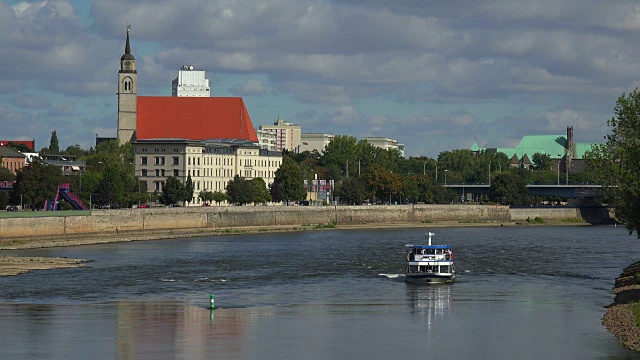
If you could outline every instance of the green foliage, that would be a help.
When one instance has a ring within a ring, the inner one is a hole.
[[[29,147],[24,144],[20,143],[16,143],[10,142],[8,146],[13,149],[22,153],[28,153],[33,152]]]
[[[202,203],[209,204],[214,200],[214,194],[212,191],[202,190],[201,189],[198,196]]]
[[[541,224],[544,223],[544,222],[543,218],[539,217],[535,217],[533,220],[529,218],[528,218],[525,220],[529,223],[537,224]]]
[[[265,181],[261,178],[255,178],[250,181],[253,187],[253,192],[254,198],[252,199],[255,204],[265,204],[272,201],[271,195]]]
[[[522,177],[513,172],[505,172],[496,175],[493,179],[490,189],[490,196],[491,200],[505,204],[514,205],[525,205],[528,201],[526,184]]]
[[[230,203],[242,206],[242,205],[252,203],[255,197],[254,193],[255,189],[253,184],[251,181],[239,176],[240,175],[235,175],[233,179],[228,182],[226,188],[226,192]]]
[[[53,154],[57,154],[60,152],[58,139],[56,131],[54,129],[51,134],[50,143],[48,148],[49,152]]]
[[[81,148],[79,144],[74,144],[76,145],[71,145],[66,148],[62,153],[64,154],[76,156],[80,157],[83,156],[89,155],[90,152]]]
[[[186,203],[190,203],[193,199],[194,189],[194,185],[192,180],[191,175],[188,175],[186,182],[184,186],[184,191],[182,200],[188,202]]]
[[[6,168],[2,167],[0,167],[0,181],[15,181],[16,177],[16,175],[10,170]],[[0,159],[1,161],[1,157]]]
[[[286,201],[284,202],[303,200],[306,196],[306,191],[302,179],[302,175],[299,167],[293,160],[286,156],[283,156],[283,162],[275,174],[274,182],[271,184],[270,193],[274,201]]]
[[[43,207],[45,199],[55,196],[57,189],[63,178],[59,167],[52,165],[46,165],[41,161],[35,160],[28,167],[18,170],[16,180],[12,192],[12,202],[18,204],[22,194],[22,201],[26,204],[30,204],[32,208]]]
[[[216,192],[213,192],[212,200],[215,201],[219,206],[220,204],[220,203],[228,200],[228,196],[224,193],[219,191],[214,191]]]
[[[7,206],[11,205],[11,194],[9,190],[0,190],[0,210],[3,210],[7,208]]]
[[[614,111],[616,115],[606,123],[611,129],[611,133],[605,136],[606,143],[595,145],[585,156],[587,167],[594,180],[603,187],[605,201],[609,202],[615,209],[616,219],[624,224],[631,235],[634,231],[640,239],[640,180],[640,170],[640,130],[640,93],[637,88],[627,95],[623,94],[618,99]]]
[[[166,180],[165,185],[159,199],[160,202],[165,205],[172,205],[184,200],[184,195],[185,193],[184,186],[178,178],[174,177],[168,177]]]
[[[361,205],[367,197],[366,188],[364,182],[360,178],[354,177],[350,177],[342,180],[335,194],[340,197],[340,201],[345,204],[357,205]]]
[[[551,170],[553,162],[552,161],[549,155],[541,153],[536,153],[532,155],[532,160],[535,165],[535,169],[538,170]]]

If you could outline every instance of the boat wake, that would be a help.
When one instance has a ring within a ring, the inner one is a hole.
[[[379,276],[382,276],[391,279],[395,279],[400,277],[404,277],[404,275],[402,274],[388,274],[380,273]]]

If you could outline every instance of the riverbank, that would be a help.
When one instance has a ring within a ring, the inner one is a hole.
[[[632,305],[640,301],[640,262],[636,262],[624,269],[620,276],[616,278],[613,290],[615,294],[614,302],[608,306],[602,321],[603,325],[614,335],[623,346],[633,351],[640,352],[640,328],[636,323],[635,317],[632,311]]]

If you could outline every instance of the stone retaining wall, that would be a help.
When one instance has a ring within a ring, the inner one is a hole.
[[[0,238],[48,236],[106,233],[125,231],[135,232],[174,229],[223,228],[247,226],[308,225],[321,224],[354,224],[432,222],[484,222],[517,221],[540,217],[546,220],[575,219],[585,218],[594,223],[600,223],[608,219],[609,213],[605,208],[592,208],[588,209],[556,207],[546,208],[512,208],[496,205],[394,205],[392,206],[325,206],[321,207],[305,206],[243,206],[133,209],[109,210],[94,210],[90,216],[0,218]]]

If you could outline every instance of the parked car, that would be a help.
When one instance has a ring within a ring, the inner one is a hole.
[[[15,205],[12,205],[6,208],[7,211],[16,212],[14,211],[19,211],[19,207]]]

